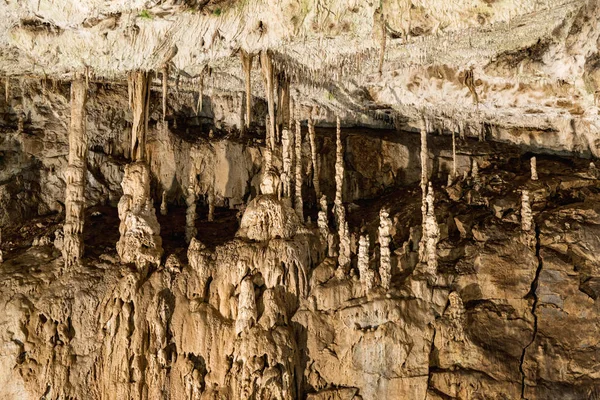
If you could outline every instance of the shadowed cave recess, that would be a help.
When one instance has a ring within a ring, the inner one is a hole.
[[[600,400],[600,170],[595,164],[600,154],[600,4],[594,0],[33,0],[0,2],[0,322],[0,400],[210,400],[533,399]]]

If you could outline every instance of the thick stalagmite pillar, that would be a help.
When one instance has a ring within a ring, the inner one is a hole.
[[[83,238],[85,198],[85,185],[87,148],[86,125],[86,114],[85,109],[87,93],[87,86],[83,77],[79,76],[71,84],[71,118],[69,130],[69,163],[66,174],[65,218],[64,231],[64,243],[62,251],[65,267],[70,267],[79,263],[84,251]]]
[[[251,77],[252,63],[254,55],[249,53],[242,49],[240,52],[241,61],[245,79],[246,99],[245,127],[248,128],[250,127],[251,119],[251,104],[252,100],[251,91]]]
[[[302,185],[303,181],[302,176],[302,140],[301,125],[299,120],[296,120],[295,147],[296,162],[295,169],[295,201],[294,203],[296,212],[301,221],[304,221],[303,212]]]
[[[275,111],[274,86],[274,71],[270,54],[266,51],[261,51],[260,56],[261,66],[264,79],[267,96],[269,121],[269,141],[267,144],[272,151],[275,147],[275,124],[276,126]]]
[[[359,272],[359,277],[364,291],[368,293],[372,289],[373,285],[373,270],[369,270],[369,238],[367,234],[365,234],[360,236],[359,241],[358,260],[357,265]]]
[[[131,135],[131,156],[134,162],[126,166],[122,182],[123,194],[118,205],[120,238],[116,245],[117,251],[123,263],[135,263],[139,269],[145,269],[151,266],[159,266],[163,252],[159,225],[150,192],[150,169],[146,161],[146,134],[148,127],[150,88],[150,73],[137,71],[129,74],[129,99],[133,117],[133,123]]]

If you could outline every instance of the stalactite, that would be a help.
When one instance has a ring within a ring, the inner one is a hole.
[[[166,65],[161,69],[162,83],[162,121],[164,122],[166,118],[167,107],[168,85],[168,66]]]
[[[7,104],[11,104],[9,103],[10,97],[10,78],[7,76],[5,79],[5,100]]]
[[[85,109],[87,97],[87,88],[84,80],[80,74],[71,84],[71,118],[69,132],[69,163],[66,173],[65,220],[63,229],[64,235],[64,242],[62,250],[65,268],[69,268],[79,263],[83,255],[84,250],[83,237],[85,201],[85,180],[87,167],[86,163],[87,151],[86,122],[86,113]]]
[[[208,212],[207,219],[210,223],[214,221],[215,201],[215,191],[214,178],[213,181],[210,186],[207,197],[208,197]]]
[[[380,76],[382,75],[384,60],[385,60],[386,42],[387,38],[386,23],[385,15],[383,14],[383,10],[381,10],[380,22],[381,24],[381,36],[380,53],[378,71]]]
[[[136,71],[131,73],[129,78],[131,91],[129,95],[131,103],[133,115],[133,121],[131,135],[131,158],[136,161],[141,161],[145,159],[145,151],[146,135],[148,126],[150,85],[151,81],[149,72]]]
[[[272,134],[270,120],[268,114],[265,118],[266,137],[265,140],[265,149],[264,158],[265,166],[264,171],[269,171],[272,167],[272,157],[271,136]]]
[[[266,88],[268,107],[270,134],[270,142],[269,144],[271,149],[275,149],[275,123],[276,125],[275,112],[274,87],[274,71],[271,57],[267,50],[262,50],[260,56],[261,66]]]
[[[252,105],[251,86],[251,77],[252,63],[254,55],[247,53],[243,48],[240,52],[242,67],[245,79],[246,97],[246,104],[245,127],[248,129],[251,123],[251,109]]]
[[[421,168],[421,180],[420,184],[422,192],[422,203],[421,207],[422,215],[422,234],[419,249],[419,259],[424,262],[425,256],[425,248],[426,226],[426,217],[427,207],[426,202],[428,178],[428,157],[427,134],[427,129],[425,117],[422,117],[420,130],[421,138],[421,148],[420,152]]]
[[[277,119],[277,125],[283,129],[289,125],[290,117],[290,81],[289,77],[285,72],[281,72],[278,76],[278,96]]]
[[[457,169],[456,150],[456,134],[454,130],[452,130],[452,146],[453,158],[453,162],[452,177],[454,180],[457,176]]]
[[[291,195],[291,186],[292,164],[292,153],[294,148],[291,144],[294,142],[292,134],[289,129],[285,128],[282,132],[282,152],[283,172],[281,177],[283,188],[283,196],[289,198]]]
[[[195,114],[198,115],[202,112],[203,103],[204,83],[204,70],[200,75],[198,85],[198,89],[197,93],[198,97],[197,101],[196,106]]]
[[[302,173],[302,136],[300,120],[296,119],[295,147],[295,156],[296,160],[295,169],[295,201],[294,203],[296,212],[298,215],[301,221],[304,221],[303,210],[302,187],[303,180]]]
[[[534,156],[535,157],[531,157],[530,161],[531,173],[531,180],[535,181],[538,180],[537,166],[536,157]]]
[[[343,203],[344,162],[344,150],[341,137],[341,124],[339,116],[337,117],[336,142],[336,151],[335,180],[336,184],[335,211],[337,222],[339,242],[338,262],[339,266],[337,273],[338,277],[345,273],[350,263],[350,241],[348,224],[346,220],[345,209]]]
[[[531,209],[529,191],[523,189],[521,199],[521,227],[524,232],[531,232],[533,227],[532,207]]]
[[[160,211],[161,215],[165,216],[168,214],[167,197],[167,192],[163,190],[162,194],[161,201]]]
[[[319,166],[317,162],[317,157],[316,138],[314,122],[312,116],[312,110],[311,110],[308,121],[308,133],[311,152],[311,159],[313,180],[313,184],[317,200],[321,195],[319,177]]]
[[[379,273],[382,287],[386,290],[389,290],[391,283],[391,253],[390,249],[391,235],[390,231],[392,227],[392,223],[389,217],[389,211],[382,208],[379,213],[380,221],[380,225],[378,229],[380,250],[380,260]]]
[[[373,270],[369,269],[369,238],[367,234],[360,236],[359,243],[358,258],[357,265],[359,272],[359,276],[363,289],[366,293],[370,292],[373,287]]]

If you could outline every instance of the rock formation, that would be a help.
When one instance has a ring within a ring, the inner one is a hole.
[[[599,399],[600,321],[600,173],[595,165],[600,154],[600,2],[584,0],[356,1],[239,0],[131,2],[42,0],[0,2],[0,250],[0,399],[5,400],[380,399]]]
[[[392,276],[391,253],[390,247],[391,239],[390,229],[392,225],[391,221],[389,217],[389,212],[385,209],[381,208],[379,215],[380,224],[378,230],[379,236],[380,260],[379,273],[382,287],[386,290],[389,290]]]
[[[530,161],[531,171],[531,180],[535,181],[538,180],[537,167],[537,162],[536,157],[531,157]]]
[[[83,77],[79,76],[71,83],[71,119],[69,129],[69,165],[66,171],[65,218],[63,229],[64,236],[62,250],[65,268],[69,268],[79,263],[84,251],[83,235],[85,203],[85,188],[87,168],[86,162],[87,154],[86,119],[86,110],[87,86]]]

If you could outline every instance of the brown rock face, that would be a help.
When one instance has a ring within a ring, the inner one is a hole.
[[[347,0],[165,0],[157,2],[37,0],[0,2],[0,253],[0,400],[335,400],[600,399],[600,173],[593,158],[600,156],[600,2],[584,0],[391,0],[373,1]]]

